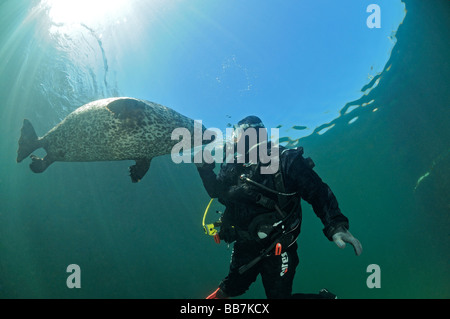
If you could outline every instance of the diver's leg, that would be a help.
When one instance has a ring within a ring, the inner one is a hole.
[[[294,244],[285,251],[280,254],[282,255],[273,255],[262,260],[261,273],[264,288],[268,299],[289,299],[291,298],[293,282],[299,260],[297,252],[297,244]]]
[[[256,279],[259,273],[259,266],[258,264],[248,270],[242,274],[239,273],[239,268],[255,258],[255,251],[248,251],[239,244],[235,244],[233,250],[230,266],[229,273],[223,281],[220,284],[218,289],[212,294],[210,296],[216,295],[215,297],[223,296],[223,298],[234,297],[239,296],[245,293]]]

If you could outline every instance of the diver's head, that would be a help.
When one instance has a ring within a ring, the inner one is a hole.
[[[238,142],[248,128],[253,128],[255,129],[257,134],[259,134],[259,128],[265,128],[265,127],[260,118],[256,116],[251,115],[246,117],[233,126],[234,131],[233,132],[233,138],[235,143]]]
[[[252,115],[250,116],[248,116],[243,119],[239,121],[237,125],[241,126],[242,125],[247,125],[247,127],[262,128],[264,127],[264,125],[259,117]]]
[[[258,161],[259,148],[263,145],[266,147],[267,141],[267,132],[265,127],[260,118],[256,116],[248,116],[243,119],[233,126],[233,131],[232,140],[236,148],[236,152],[238,163],[257,163]]]
[[[266,128],[259,117],[255,116],[247,116],[236,124],[233,128],[232,138],[232,142],[227,144],[227,155],[231,148],[234,155],[232,159],[236,159],[238,164],[261,164],[261,174],[273,174],[277,172],[279,168],[279,158],[278,135],[278,131],[275,132],[275,141],[273,144],[268,138],[268,133]]]

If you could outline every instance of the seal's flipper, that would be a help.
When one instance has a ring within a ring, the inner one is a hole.
[[[24,118],[22,129],[21,127],[21,135],[18,143],[19,147],[17,153],[17,162],[20,163],[24,159],[30,155],[33,151],[41,147],[42,147],[41,143],[30,121]]]
[[[129,167],[130,175],[132,182],[135,183],[139,182],[144,176],[147,172],[150,166],[151,160],[152,159],[143,159],[141,160],[136,160],[136,164]]]
[[[40,158],[34,155],[31,155],[30,159],[31,157],[32,162],[30,165],[31,170],[35,173],[41,173],[46,170],[47,167],[53,163],[53,160],[50,159],[48,155],[43,158]]]

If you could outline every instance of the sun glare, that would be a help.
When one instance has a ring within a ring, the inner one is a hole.
[[[94,24],[100,24],[113,23],[124,18],[132,1],[126,0],[43,0],[44,5],[47,6],[50,19],[56,24],[64,23],[65,24],[77,23]]]

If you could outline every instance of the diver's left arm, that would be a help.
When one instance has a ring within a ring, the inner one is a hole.
[[[196,165],[204,186],[206,190],[211,198],[216,198],[221,197],[225,193],[225,189],[223,183],[218,180],[217,176],[214,171],[215,163],[210,164],[202,164]]]
[[[296,160],[293,161],[288,170],[287,179],[294,184],[301,195],[301,197],[311,204],[315,213],[320,219],[324,226],[323,232],[328,239],[335,242],[338,247],[345,248],[345,243],[350,243],[354,248],[356,255],[360,255],[362,251],[362,247],[359,241],[348,232],[349,224],[348,218],[343,215],[338,205],[337,199],[328,185],[324,183],[315,171],[310,167],[302,156],[298,156]]]

